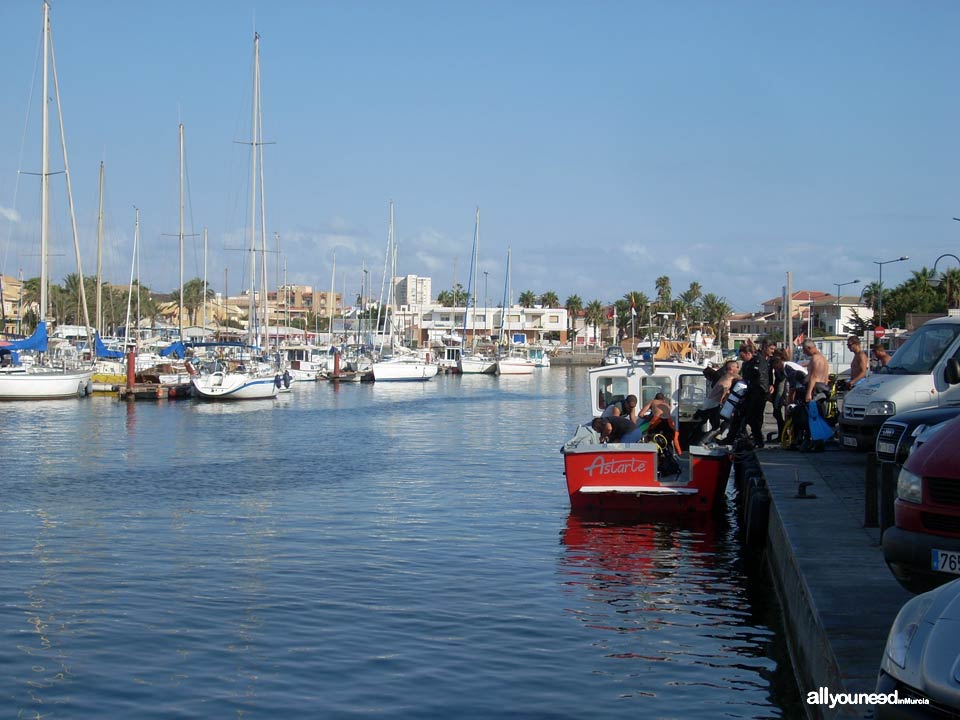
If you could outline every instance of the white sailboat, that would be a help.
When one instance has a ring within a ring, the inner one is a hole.
[[[508,248],[504,296],[504,301],[502,306],[500,343],[501,349],[496,364],[496,371],[498,375],[527,375],[532,374],[536,364],[529,356],[526,351],[520,348],[516,348],[507,336],[507,314],[509,305],[512,300],[511,273],[511,252]]]
[[[256,361],[251,351],[248,361],[241,365],[227,365],[218,361],[207,373],[194,376],[192,382],[195,397],[207,400],[232,400],[265,399],[276,397],[283,383],[283,378],[268,365]],[[255,298],[256,274],[256,260],[257,190],[260,190],[261,211],[260,215],[262,239],[265,245],[265,224],[263,201],[262,140],[262,119],[260,109],[260,86],[259,35],[255,32],[254,47],[254,71],[253,116],[251,154],[250,277],[248,335],[247,343],[251,348],[255,345],[254,331],[257,314]],[[258,176],[258,160],[260,169]],[[264,283],[264,297],[266,292]]]
[[[425,360],[407,349],[396,346],[393,328],[394,315],[391,311],[395,308],[396,243],[394,236],[394,221],[393,204],[391,200],[388,239],[387,264],[390,268],[391,279],[388,289],[388,298],[386,306],[385,324],[389,343],[388,355],[383,355],[385,348],[381,347],[381,360],[371,365],[375,382],[428,381],[438,373],[438,366]]]
[[[471,273],[468,285],[468,297],[472,304],[472,316],[473,338],[472,348],[468,351],[465,345],[467,333],[467,314],[465,311],[464,322],[464,329],[461,344],[461,351],[458,363],[458,367],[461,374],[493,374],[496,370],[496,360],[477,351],[477,325],[476,321],[477,295],[478,251],[480,220],[479,206],[476,210],[474,239],[473,243],[471,263]]]
[[[38,363],[28,366],[13,361],[19,350],[32,350],[44,355],[47,350],[47,337],[49,229],[49,117],[47,100],[50,96],[48,85],[49,76],[48,63],[54,60],[50,19],[50,5],[43,2],[43,57],[41,206],[41,281],[38,323],[35,333],[25,340],[0,342],[5,364],[0,370],[0,400],[15,400],[55,399],[87,396],[92,390],[92,367],[80,369],[55,368]],[[59,89],[54,62],[54,88],[61,131],[61,142],[78,272],[80,295],[87,328],[90,326],[81,267],[76,221],[73,207],[69,168],[62,129],[62,115],[59,98]]]

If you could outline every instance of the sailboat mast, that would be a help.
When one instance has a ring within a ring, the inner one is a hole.
[[[330,344],[334,346],[333,335],[333,321],[335,301],[335,281],[336,259],[336,255],[334,251],[333,257],[331,279],[331,285],[330,296],[328,300],[329,304],[328,311],[328,332],[330,336]]]
[[[179,340],[183,342],[184,288],[184,127],[181,122],[178,127],[179,143],[179,265],[179,299],[178,320]]]
[[[203,243],[204,247],[203,254],[203,279],[202,310],[203,336],[205,339],[207,324],[206,316],[207,294],[207,252],[208,232],[206,227],[203,228]]]
[[[104,180],[104,164],[102,160],[100,164],[99,183],[98,220],[97,229],[97,260],[96,293],[95,326],[97,332],[102,335],[102,252],[103,230],[103,202]]]
[[[49,190],[49,149],[48,145],[49,123],[49,116],[48,104],[49,100],[48,79],[49,36],[50,30],[49,3],[45,0],[43,4],[43,61],[42,98],[42,154],[41,177],[41,261],[39,321],[45,321],[48,307],[48,290],[49,278],[48,274]]]
[[[256,278],[256,221],[257,157],[256,149],[258,116],[257,112],[258,104],[257,96],[259,91],[259,34],[255,32],[254,55],[254,78],[252,132],[251,167],[250,236],[250,259],[248,305],[248,345],[254,345],[253,336],[256,319],[255,288]]]
[[[503,347],[506,330],[506,322],[508,303],[508,298],[511,291],[510,286],[511,264],[511,249],[508,248],[506,269],[503,300],[501,308],[501,322],[499,344]]]
[[[139,235],[139,209],[135,207],[135,219],[133,257],[131,263],[130,285],[125,322],[124,343],[125,348],[129,348],[130,344],[130,321],[132,298],[134,287],[134,274],[137,266]],[[139,281],[136,287],[138,295],[138,307],[139,305],[139,296],[140,288]]]

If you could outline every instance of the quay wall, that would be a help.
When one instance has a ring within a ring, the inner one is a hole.
[[[552,355],[550,358],[551,366],[565,367],[574,366],[594,367],[601,364],[604,354],[597,352],[575,353],[564,353]]]
[[[762,551],[778,596],[801,701],[809,718],[873,718],[874,707],[838,705],[834,708],[806,703],[807,693],[826,687],[830,693],[873,693],[889,629],[900,608],[912,596],[896,582],[883,559],[880,530],[865,523],[867,477],[865,455],[833,447],[822,453],[805,454],[772,449],[756,451],[770,497],[765,545]]]

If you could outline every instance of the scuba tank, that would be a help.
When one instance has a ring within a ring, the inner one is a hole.
[[[742,404],[747,392],[748,384],[742,380],[738,380],[733,386],[720,412],[721,419],[731,420]]]

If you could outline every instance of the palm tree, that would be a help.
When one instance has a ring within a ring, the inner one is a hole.
[[[576,335],[575,322],[577,317],[584,307],[582,299],[579,295],[574,294],[568,297],[564,303],[568,316],[568,333],[571,337],[571,344]]]
[[[598,328],[602,323],[605,316],[605,312],[604,307],[599,300],[594,300],[587,304],[585,318],[588,324],[592,325],[594,329],[594,336],[595,340],[599,340]]]
[[[213,299],[216,295],[203,280],[199,278],[195,278],[185,282],[183,292],[184,307],[188,311],[190,323],[192,325],[196,324],[196,317],[198,309],[205,303]]]
[[[522,292],[519,297],[519,303],[522,308],[531,308],[536,304],[537,300],[536,294],[528,290]]]
[[[657,278],[655,282],[655,287],[657,291],[657,297],[656,304],[659,311],[669,311],[671,304],[671,285],[669,276],[664,275]]]
[[[684,315],[688,320],[698,321],[699,309],[698,302],[702,296],[702,288],[699,282],[693,281],[687,290],[680,294],[679,299],[682,304]]]
[[[960,269],[956,268],[952,268],[943,272],[942,281],[940,285],[944,290],[947,309],[960,307]]]
[[[559,299],[557,295],[554,291],[550,290],[543,293],[540,297],[540,304],[545,308],[556,308],[560,306]]]
[[[703,315],[706,321],[716,329],[718,346],[724,348],[723,337],[728,324],[728,319],[732,309],[725,298],[712,293],[708,293],[702,297],[701,304]]]

